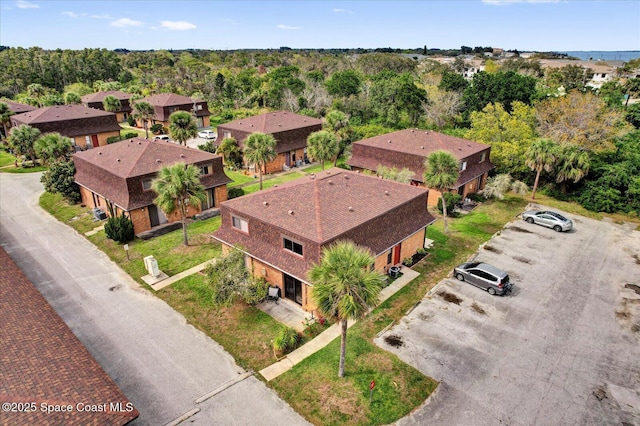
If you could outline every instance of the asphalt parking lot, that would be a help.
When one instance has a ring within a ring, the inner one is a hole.
[[[480,289],[452,278],[444,279],[431,290],[416,308],[397,325],[376,339],[376,343],[441,383],[435,393],[417,410],[396,424],[489,425],[503,424],[520,425],[607,425],[640,425],[640,234],[633,225],[594,220],[565,213],[576,224],[573,231],[563,234],[516,218],[481,248],[474,257],[508,271],[515,287],[509,296],[492,296]]]

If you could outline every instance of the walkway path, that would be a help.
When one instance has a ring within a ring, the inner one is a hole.
[[[337,337],[339,337],[341,332],[339,323],[336,323],[308,343],[290,353],[282,360],[265,368],[259,372],[268,382],[284,373],[309,356],[326,346]],[[380,294],[380,303],[386,300],[414,279],[420,274],[406,267],[401,267],[402,276],[383,289]],[[351,327],[356,321],[348,321],[348,327]]]

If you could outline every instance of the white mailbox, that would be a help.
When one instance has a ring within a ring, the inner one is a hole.
[[[157,278],[160,274],[160,269],[159,271],[157,260],[152,256],[148,256],[144,258],[144,261],[145,267],[151,277]]]

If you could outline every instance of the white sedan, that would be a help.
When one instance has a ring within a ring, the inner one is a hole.
[[[198,133],[198,137],[206,139],[213,139],[215,140],[217,136],[215,132],[211,130],[203,130],[199,132]]]

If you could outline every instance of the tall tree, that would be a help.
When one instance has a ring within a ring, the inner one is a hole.
[[[576,183],[585,177],[589,172],[591,162],[589,153],[577,146],[573,145],[565,145],[560,148],[557,161],[556,170],[556,182],[561,184],[562,193],[566,193],[566,182],[569,181]]]
[[[7,125],[10,121],[10,117],[15,114],[9,107],[6,103],[0,101],[0,122],[2,123],[3,129],[3,137],[7,137],[8,133],[8,130]]]
[[[369,310],[377,304],[380,291],[385,278],[379,273],[370,269],[375,260],[368,249],[356,245],[348,241],[340,241],[334,245],[323,249],[321,261],[310,270],[309,277],[313,285],[312,298],[317,305],[320,312],[326,317],[341,322],[341,335],[340,358],[338,373],[338,377],[344,377],[348,321],[363,318]]]
[[[357,72],[353,70],[336,71],[330,78],[325,81],[325,85],[329,94],[335,96],[339,96],[346,97],[359,94],[361,90],[361,79]]]
[[[182,145],[186,145],[187,140],[196,136],[198,131],[197,124],[194,116],[192,113],[185,111],[176,111],[170,115],[169,133],[173,139],[177,141]]]
[[[334,157],[334,166],[336,166],[338,157],[344,150],[350,141],[352,132],[348,115],[339,110],[330,110],[325,117],[324,127],[335,135],[338,143],[338,151]]]
[[[46,163],[51,163],[55,161],[68,161],[72,151],[73,144],[70,138],[63,136],[58,133],[50,133],[42,136],[37,139],[34,145],[35,154]]]
[[[324,162],[338,156],[339,150],[339,145],[336,136],[332,133],[326,130],[321,130],[310,134],[307,139],[307,144],[308,154],[313,160],[321,162],[322,166],[322,170],[324,170]]]
[[[615,149],[614,141],[617,137],[622,136],[629,132],[631,128],[625,123],[623,111],[608,108],[605,102],[590,92],[582,93],[577,91],[573,91],[564,96],[543,101],[536,105],[539,133],[544,137],[552,139],[562,145],[569,144],[576,145],[587,151],[598,152],[609,151]]]
[[[425,170],[424,174],[425,184],[429,187],[439,191],[442,200],[444,224],[444,232],[448,233],[447,215],[446,202],[444,198],[444,193],[450,189],[458,180],[460,167],[459,162],[450,152],[441,150],[430,153],[425,162]]]
[[[133,106],[133,117],[137,120],[141,121],[146,134],[146,140],[149,137],[148,132],[148,121],[155,116],[155,111],[153,105],[147,102],[143,101],[138,101]]]
[[[103,107],[105,111],[116,113],[116,112],[120,111],[121,107],[121,103],[119,99],[116,97],[112,95],[107,95],[103,100]]]
[[[547,139],[540,139],[533,142],[525,154],[525,159],[526,165],[536,172],[536,174],[532,191],[532,199],[535,199],[535,195],[537,190],[541,173],[544,170],[551,172],[557,160],[558,146],[554,141]]]
[[[10,146],[14,151],[17,156],[24,155],[26,159],[33,160],[36,158],[35,147],[35,142],[41,135],[40,130],[25,124],[23,124],[16,127],[12,128],[8,141]]]
[[[188,247],[187,226],[187,213],[190,205],[199,208],[206,200],[206,194],[199,178],[200,170],[193,165],[186,165],[183,163],[177,163],[171,166],[167,166],[163,167],[159,170],[157,178],[152,181],[152,189],[158,194],[153,202],[168,215],[177,210],[179,211],[182,223],[184,245]]]
[[[275,139],[272,135],[259,132],[254,132],[244,142],[244,157],[247,162],[256,166],[258,170],[260,183],[260,190],[264,189],[262,180],[263,168],[268,162],[276,158],[277,154],[275,150],[276,144],[277,143]]]
[[[474,111],[479,111],[486,107],[488,103],[501,103],[507,112],[511,112],[513,102],[519,101],[525,104],[530,105],[536,92],[536,79],[528,76],[523,76],[512,71],[504,72],[499,72],[492,74],[484,72],[475,73],[472,83],[464,90],[463,100],[465,107],[465,112],[468,114]]]
[[[81,102],[81,96],[74,92],[69,92],[64,95],[64,103],[68,105],[75,104],[80,104]]]

